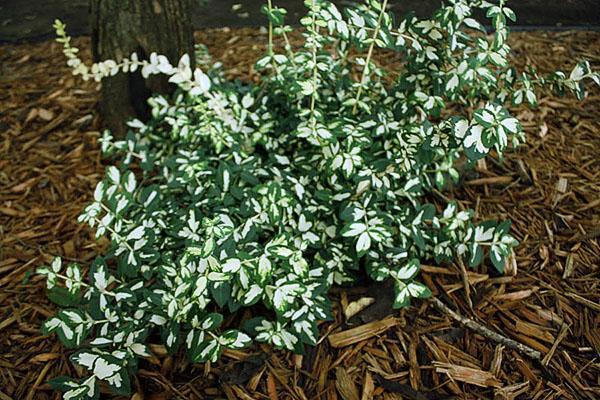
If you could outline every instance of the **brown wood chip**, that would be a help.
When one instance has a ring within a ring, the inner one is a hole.
[[[337,348],[347,346],[370,338],[377,335],[381,334],[392,327],[398,324],[399,320],[393,317],[391,317],[380,321],[376,321],[369,323],[344,331],[329,335],[328,339],[331,346]]]
[[[437,361],[433,362],[436,372],[445,374],[453,380],[484,387],[494,387],[498,388],[501,387],[501,381],[496,378],[491,372],[472,368],[464,367],[457,365],[442,363]]]

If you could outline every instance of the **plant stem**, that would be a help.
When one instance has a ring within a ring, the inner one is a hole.
[[[388,0],[384,0],[381,12],[378,18],[377,24],[373,34],[372,41],[369,47],[364,69],[360,81],[360,85],[355,99],[355,103],[351,112],[356,115],[358,103],[360,99],[362,92],[364,82],[369,71],[369,66],[372,56],[376,39],[379,33],[382,20],[386,10]]]
[[[316,122],[314,117],[314,113],[316,100],[316,93],[318,76],[317,63],[317,43],[316,38],[317,34],[316,17],[315,4],[316,6],[316,0],[312,0],[311,4],[312,22],[313,47],[312,50],[313,74],[312,79],[313,90],[311,95],[310,114],[311,123],[313,131],[315,130],[316,126]]]
[[[103,210],[109,214],[113,214],[113,211],[111,210],[107,207],[101,202],[98,202]],[[122,220],[126,223],[133,223],[133,221],[123,218]]]
[[[268,52],[269,56],[273,56],[273,22],[272,24],[271,18],[269,18],[268,37]],[[271,12],[272,10],[272,0],[267,0],[268,11]]]
[[[273,57],[274,53],[273,49],[274,47],[273,40],[273,36],[274,26],[269,15],[268,39],[268,44],[267,51],[268,55],[271,59],[271,63],[273,70],[272,68],[271,74],[277,74],[277,65]],[[272,11],[272,0],[267,0],[267,5],[269,13],[273,12]]]
[[[134,252],[134,250],[127,242],[124,238],[111,228],[108,226],[103,224],[102,221],[97,218],[93,219],[100,225],[98,226],[103,226],[106,230],[110,232],[119,240],[123,243],[130,252]]]
[[[297,67],[294,60],[294,54],[292,50],[291,44],[287,35],[284,30],[282,33],[282,35],[286,44],[286,48],[288,53],[288,56],[292,65],[295,68],[293,69],[297,69]]]
[[[56,273],[55,275],[60,278],[66,281],[69,280],[73,281],[73,279],[68,277],[62,274]],[[89,287],[91,286],[82,281],[77,281],[77,282],[80,286]]]

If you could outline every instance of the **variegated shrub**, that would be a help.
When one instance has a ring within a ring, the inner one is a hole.
[[[535,88],[543,85],[584,96],[584,80],[600,81],[587,62],[578,63],[569,75],[558,72],[543,78],[531,68],[521,73],[510,67],[507,20],[516,18],[504,1],[448,0],[429,20],[410,16],[396,22],[386,10],[386,1],[372,0],[342,13],[332,4],[321,0],[306,0],[307,14],[302,20],[304,43],[300,48],[291,47],[288,35],[292,29],[284,23],[285,10],[268,3],[263,7],[269,22],[269,43],[266,55],[256,63],[264,78],[258,86],[227,81],[217,66],[192,72],[188,55],[173,67],[165,57],[153,54],[149,60],[139,60],[135,54],[119,62],[110,60],[88,67],[78,57],[60,22],[55,25],[70,66],[85,79],[98,79],[118,73],[167,74],[179,88],[172,99],[158,96],[151,99],[152,117],[148,122],[132,121],[127,138],[115,140],[105,132],[101,149],[114,160],[80,219],[96,229],[96,235],[110,238],[111,248],[88,266],[64,265],[59,258],[41,272],[47,276],[49,295],[64,308],[44,325],[45,333],[56,332],[66,347],[76,349],[71,359],[88,373],[81,379],[62,378],[56,382],[68,399],[99,398],[98,382],[104,382],[117,393],[129,392],[129,375],[135,372],[140,357],[149,356],[148,342],[162,341],[170,353],[184,347],[192,362],[216,361],[224,349],[240,349],[255,340],[298,352],[318,341],[318,322],[332,317],[327,292],[333,284],[348,284],[361,270],[375,281],[393,280],[396,290],[396,307],[409,306],[411,298],[430,296],[429,288],[415,280],[421,262],[449,263],[460,257],[474,267],[487,256],[500,272],[517,241],[509,235],[509,222],[472,222],[473,213],[450,201],[442,210],[427,202],[427,194],[460,178],[456,163],[461,156],[472,163],[493,151],[498,155],[525,140],[522,128],[507,106],[536,102]],[[401,55],[403,63],[399,70],[387,71],[375,65],[374,54],[383,50]],[[223,324],[224,316],[253,305],[256,318],[237,325]],[[476,8],[486,13],[492,34],[471,16]],[[273,36],[280,36],[286,45],[280,50],[273,47]]]

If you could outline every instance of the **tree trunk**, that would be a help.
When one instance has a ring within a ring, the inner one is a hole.
[[[91,0],[90,10],[92,34],[92,49],[94,61],[113,59],[118,61],[136,52],[141,60],[148,59],[152,51],[166,56],[174,66],[183,54],[189,53],[192,63],[194,58],[193,31],[191,20],[191,0]],[[173,90],[173,85],[168,84],[167,78],[156,76],[144,81],[138,69],[135,73],[120,73],[113,77],[106,78],[102,83],[100,109],[104,126],[112,131],[116,137],[123,137],[126,132],[125,122],[134,117],[144,120],[149,118],[148,97],[153,93],[167,94]]]

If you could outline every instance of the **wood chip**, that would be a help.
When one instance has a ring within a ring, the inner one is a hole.
[[[450,364],[434,361],[433,364],[435,367],[436,372],[445,374],[454,381],[458,381],[483,387],[494,387],[498,388],[501,387],[501,381],[496,378],[491,372]]]
[[[569,329],[568,325],[564,324],[561,329],[549,352],[546,354],[542,360],[542,365],[547,366],[552,358],[559,344],[561,343],[568,333]]]
[[[338,392],[343,400],[360,400],[359,392],[357,387],[353,379],[348,373],[345,368],[339,367],[335,371],[336,380],[335,385]]]
[[[364,377],[363,383],[363,387],[362,391],[361,400],[370,400],[373,398],[373,394],[375,390],[375,388],[373,380],[371,375],[369,371],[367,370]]]
[[[344,331],[329,335],[329,342],[332,347],[337,348],[346,346],[363,341],[377,335],[381,334],[392,327],[398,324],[399,320],[393,317],[390,317],[383,320],[369,323]]]

